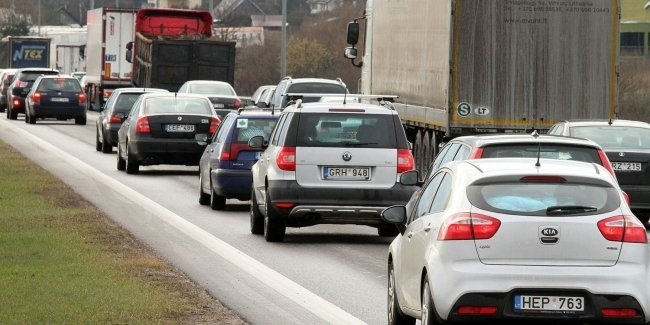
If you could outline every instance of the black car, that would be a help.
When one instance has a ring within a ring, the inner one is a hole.
[[[140,166],[164,164],[197,166],[208,140],[215,134],[219,125],[220,121],[214,112],[208,98],[200,95],[169,93],[147,93],[141,95],[122,124],[118,132],[117,153],[117,170],[125,170],[130,174],[138,173]]]
[[[637,218],[644,222],[650,220],[650,124],[644,122],[627,120],[572,120],[559,122],[549,128],[549,134],[553,134],[586,138],[593,140],[601,146],[609,158],[621,189],[628,195],[630,207]]]
[[[25,98],[29,92],[35,80],[42,75],[58,75],[59,71],[54,69],[42,68],[24,68],[16,70],[16,71],[12,82],[7,90],[7,105],[6,114],[8,119],[16,120],[19,113],[25,113]]]
[[[104,106],[101,107],[99,116],[96,122],[96,150],[104,153],[108,153],[112,152],[112,147],[117,144],[117,134],[122,122],[126,117],[133,106],[141,94],[152,92],[168,92],[167,90],[154,88],[130,88],[119,88],[114,90]]]
[[[86,96],[77,79],[73,77],[57,76],[41,76],[36,79],[30,91],[25,98],[25,122],[31,124],[36,124],[37,119],[50,118],[54,118],[61,120],[74,119],[76,124],[81,125],[85,125],[87,120],[86,111]]]
[[[221,210],[225,208],[226,200],[232,198],[244,201],[250,200],[252,179],[251,167],[259,157],[261,150],[249,146],[248,142],[252,136],[262,136],[268,141],[271,132],[277,121],[279,114],[274,114],[269,110],[242,109],[237,112],[228,114],[224,119],[217,133],[205,150],[200,160],[199,171],[199,180],[200,186],[199,203],[203,205],[209,204],[213,210]]]

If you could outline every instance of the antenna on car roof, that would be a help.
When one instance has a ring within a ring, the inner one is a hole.
[[[538,150],[537,155],[537,160],[535,165],[536,167],[540,167],[541,166],[540,162],[541,146],[541,141],[539,141],[538,138],[539,138],[539,134],[537,130],[533,130],[533,131],[531,134],[534,138],[538,140]]]

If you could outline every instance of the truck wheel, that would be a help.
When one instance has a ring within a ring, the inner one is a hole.
[[[265,203],[265,207],[264,228],[264,237],[267,242],[280,242],[284,240],[285,235],[286,231],[286,227],[283,221],[281,216],[277,213],[271,205],[271,201],[269,195],[268,188],[266,192]]]
[[[251,189],[250,217],[250,229],[252,234],[260,235],[264,234],[264,216],[260,213],[258,203],[253,189]]]
[[[128,143],[127,141],[126,154],[126,173],[129,174],[137,174],[139,171],[139,164],[138,162],[134,160],[132,155],[130,152]]]

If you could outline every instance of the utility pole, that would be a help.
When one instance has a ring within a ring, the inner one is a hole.
[[[286,63],[287,57],[287,0],[282,0],[282,15],[281,38],[281,62],[280,73],[281,73],[280,80],[286,76],[287,62]]]

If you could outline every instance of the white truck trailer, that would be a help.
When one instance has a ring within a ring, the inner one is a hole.
[[[544,131],[557,121],[570,119],[615,118],[617,113],[617,90],[620,5],[618,0],[588,0],[566,1],[544,0],[367,0],[364,15],[348,25],[348,46],[345,55],[356,66],[361,66],[360,93],[399,95],[394,105],[402,120],[409,139],[413,143],[417,169],[424,171],[436,155],[440,144],[452,137],[469,134]],[[360,37],[364,43],[358,50],[355,46]]]
[[[56,65],[57,70],[61,73],[70,75],[74,72],[81,72],[85,71],[86,64],[85,63],[85,45],[56,45]]]

